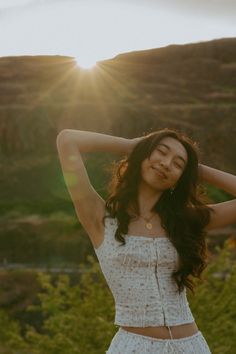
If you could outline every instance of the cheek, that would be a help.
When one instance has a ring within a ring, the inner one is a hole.
[[[147,174],[147,168],[145,164],[142,164],[141,167],[140,174],[141,172],[141,177],[145,178],[145,177]]]
[[[157,151],[154,150],[150,156],[150,161],[149,162],[150,164],[159,160],[159,156],[160,157]]]
[[[178,170],[173,176],[173,182],[176,183],[179,181],[183,173],[182,171],[178,172]]]
[[[141,169],[141,174],[142,178],[146,181],[153,181],[153,178],[155,178],[155,175],[153,174],[153,170],[152,170],[150,162],[146,162],[142,164]]]
[[[146,173],[149,169],[151,164],[150,161],[144,160],[141,165],[141,171],[142,173]]]
[[[182,175],[182,171],[172,171],[172,172],[169,176],[168,183],[170,184],[174,184],[178,182]]]

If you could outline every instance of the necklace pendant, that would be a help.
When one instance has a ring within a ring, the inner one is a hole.
[[[150,230],[152,229],[152,224],[148,222],[147,224],[146,222],[146,228]]]

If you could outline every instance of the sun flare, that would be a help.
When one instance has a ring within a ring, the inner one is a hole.
[[[92,59],[93,58],[81,57],[77,57],[76,59],[77,65],[83,69],[91,69],[95,67],[96,65],[96,60]]]

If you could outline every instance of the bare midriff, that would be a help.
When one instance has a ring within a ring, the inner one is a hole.
[[[120,326],[125,330],[134,333],[139,334],[150,337],[164,339],[169,339],[171,338],[169,330],[170,329],[171,331],[172,337],[173,339],[177,339],[187,337],[192,335],[198,332],[198,328],[195,322],[191,322],[193,323],[181,324],[182,325],[169,326],[169,329],[168,328],[167,326],[147,327],[132,327]]]

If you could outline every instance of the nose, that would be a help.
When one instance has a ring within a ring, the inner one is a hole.
[[[167,160],[160,162],[160,164],[162,167],[163,168],[168,170],[170,165],[170,160],[165,159]]]

